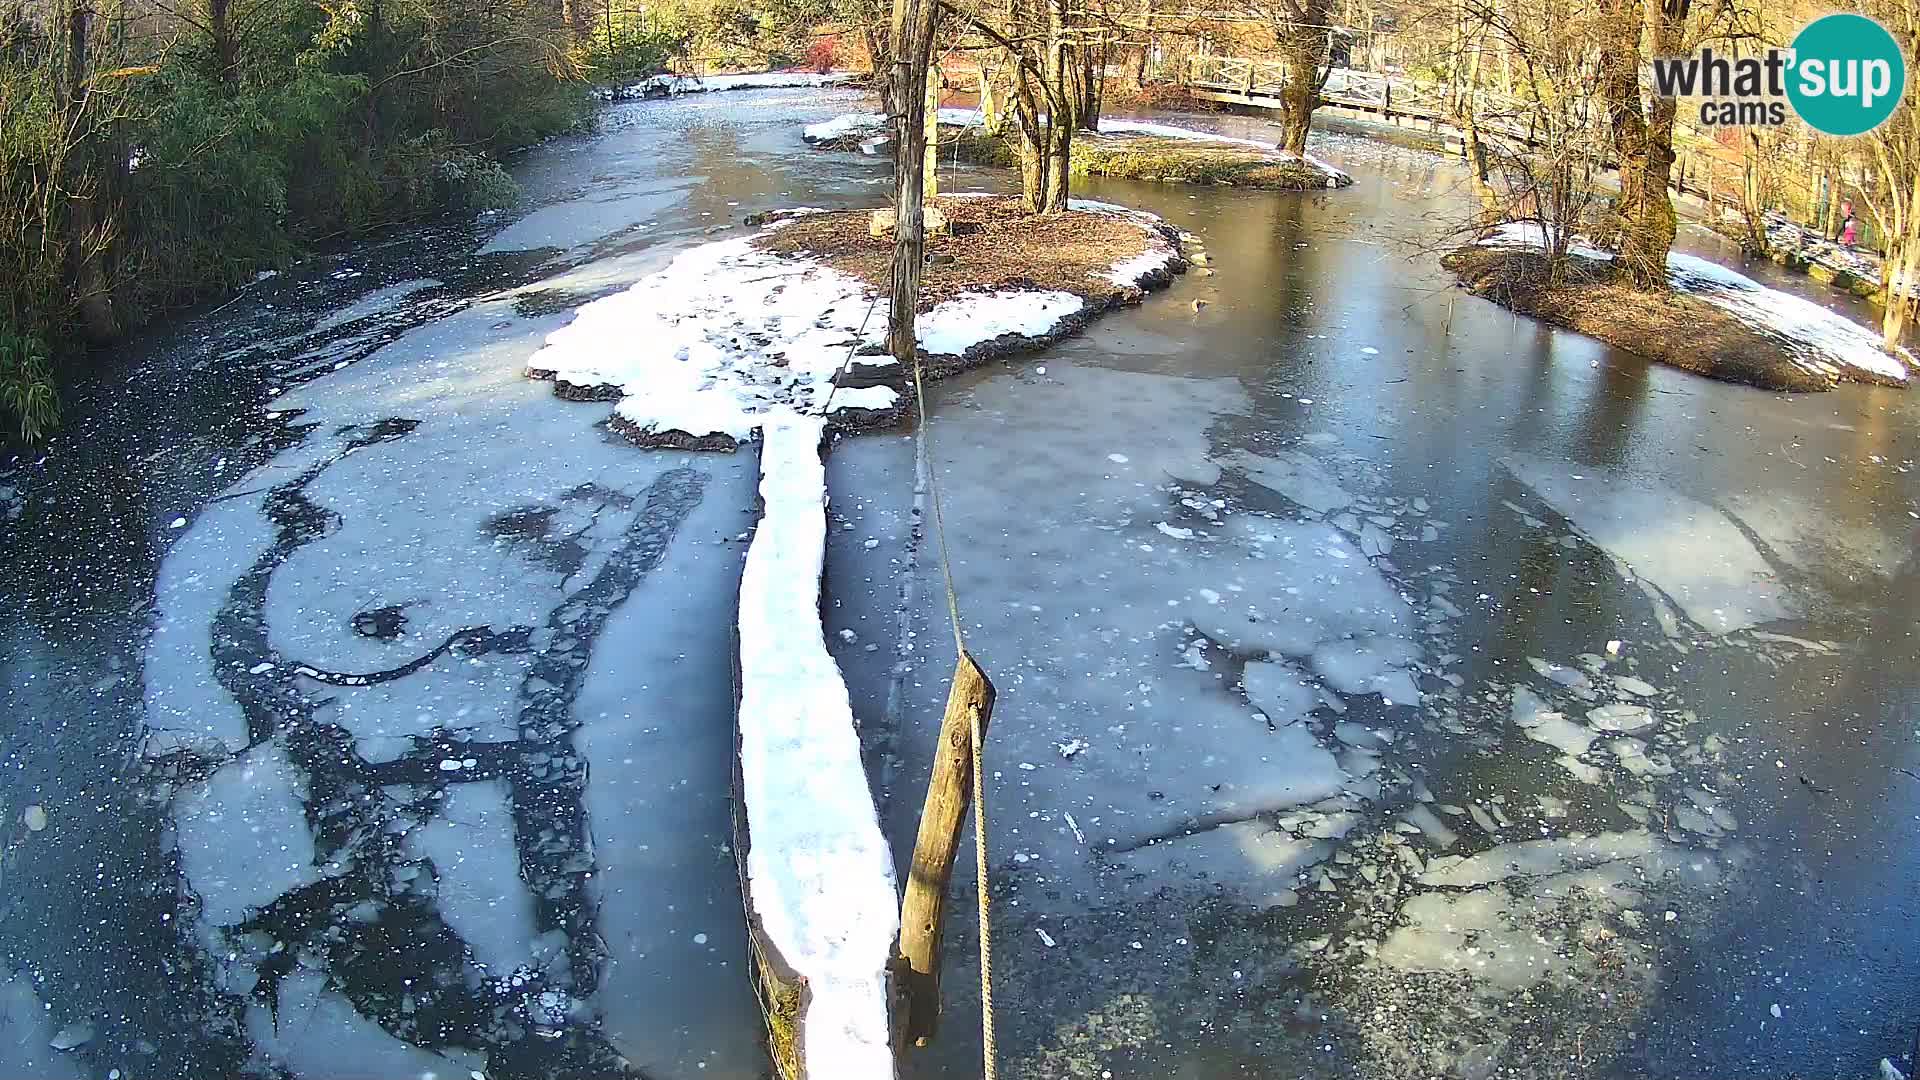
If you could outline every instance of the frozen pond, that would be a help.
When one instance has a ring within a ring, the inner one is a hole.
[[[937,386],[930,432],[969,644],[997,680],[991,801],[1002,1068],[1020,1076],[1864,1076],[1907,1050],[1920,1012],[1914,903],[1920,755],[1917,407],[1911,395],[1860,386],[1789,399],[1646,365],[1443,289],[1445,276],[1406,246],[1461,197],[1459,173],[1434,156],[1337,134],[1315,144],[1356,186],[1306,196],[1091,181],[1078,193],[1156,211],[1204,238],[1216,266],[1058,348]],[[605,432],[606,406],[569,404],[521,371],[576,306],[619,289],[758,209],[878,203],[882,163],[803,149],[800,125],[864,107],[854,91],[760,90],[610,107],[599,135],[537,148],[516,169],[531,198],[517,214],[386,237],[258,285],[232,305],[155,336],[89,386],[52,454],[0,476],[8,764],[3,777],[7,1071],[29,1076],[760,1077],[764,1070],[729,843],[733,603],[753,510],[756,455],[641,451]],[[831,454],[826,629],[849,682],[897,859],[904,861],[952,656],[912,441],[890,434],[842,442]],[[978,1076],[969,871],[957,877],[942,1037],[905,1058],[908,1076]],[[949,187],[1004,186],[1006,174],[964,171]],[[1684,232],[1695,253],[1728,258],[1712,237]]]

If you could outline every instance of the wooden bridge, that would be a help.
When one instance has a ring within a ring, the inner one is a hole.
[[[1382,73],[1334,68],[1320,92],[1321,108],[1399,125],[1434,131],[1455,129],[1454,112],[1446,87],[1391,77]],[[1289,65],[1282,61],[1198,55],[1190,59],[1187,83],[1195,98],[1265,108],[1280,109]]]

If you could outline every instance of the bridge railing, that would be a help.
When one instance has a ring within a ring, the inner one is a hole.
[[[1250,95],[1278,96],[1286,82],[1288,66],[1284,61],[1215,56],[1193,56],[1189,60],[1188,81],[1192,85],[1237,92]]]
[[[1329,73],[1320,93],[1322,103],[1368,111],[1389,118],[1409,118],[1450,127],[1458,116],[1457,104],[1445,84],[1398,74],[1337,68]],[[1283,61],[1220,56],[1196,56],[1189,59],[1188,82],[1194,88],[1255,98],[1280,98],[1290,66]],[[1515,102],[1484,88],[1476,93],[1475,109],[1486,132],[1531,140],[1531,134],[1512,119],[1521,113]]]

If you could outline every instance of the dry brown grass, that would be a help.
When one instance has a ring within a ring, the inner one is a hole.
[[[1574,258],[1564,284],[1550,284],[1545,256],[1538,252],[1471,245],[1448,254],[1442,262],[1472,292],[1527,315],[1582,333],[1634,354],[1712,378],[1773,390],[1804,392],[1832,390],[1835,381],[1797,365],[1780,344],[1703,299],[1678,292],[1648,293],[1623,286],[1608,265]],[[1861,381],[1879,381],[1862,373],[1852,376]]]
[[[966,197],[934,200],[952,224],[952,234],[928,237],[931,262],[924,273],[920,311],[961,294],[1006,289],[1043,289],[1064,291],[1086,298],[1094,309],[1139,299],[1140,288],[1112,283],[1104,276],[1114,263],[1171,241],[1129,221],[1103,214],[1070,212],[1048,217],[1027,216],[1018,198]],[[893,249],[892,234],[877,238],[869,235],[870,210],[827,212],[798,218],[755,239],[755,245],[775,253],[809,256],[883,291],[887,288]]]

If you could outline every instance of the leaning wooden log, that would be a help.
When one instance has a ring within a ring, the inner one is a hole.
[[[822,419],[788,414],[767,421],[760,450],[762,514],[743,568],[739,599],[734,830],[753,979],[766,1021],[775,1074],[784,1080],[890,1080],[895,1075],[890,1010],[890,967],[898,931],[895,883],[891,860],[865,774],[847,688],[826,646],[818,607],[826,537]]]
[[[924,1046],[937,1032],[940,1003],[940,953],[946,897],[964,822],[971,802],[973,761],[972,722],[976,713],[984,736],[994,703],[994,687],[970,655],[960,653],[941,726],[901,912],[900,954],[896,961],[896,977],[903,1002],[902,1037]]]

